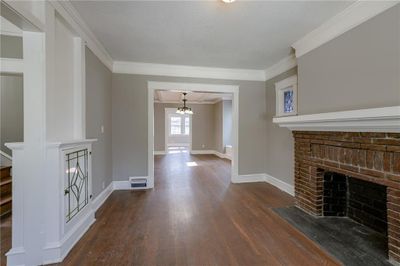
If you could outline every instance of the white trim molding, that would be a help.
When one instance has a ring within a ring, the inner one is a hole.
[[[225,159],[232,160],[231,156],[227,154],[219,152],[220,151],[212,150],[191,150],[190,153],[194,155],[200,155],[205,154],[210,155],[214,155],[220,158]]]
[[[283,181],[279,179],[268,174],[265,174],[265,182],[266,182],[276,187],[284,192],[288,193],[289,195],[293,196],[295,195],[295,191],[294,186]]]
[[[231,160],[232,162],[231,180],[234,180],[238,173],[238,146],[239,140],[238,136],[239,114],[239,85],[215,84],[187,83],[171,82],[164,82],[148,81],[148,133],[148,184],[149,188],[154,187],[154,94],[155,90],[170,90],[195,91],[225,93],[229,93],[233,94],[232,105],[233,128],[232,131],[232,150],[233,155]],[[214,155],[214,151],[207,151]]]
[[[216,151],[212,150],[191,150],[190,153],[196,155],[206,155],[204,154],[214,155]]]
[[[267,81],[291,69],[297,66],[297,62],[296,58],[294,54],[292,54],[284,58],[272,66],[265,70],[265,80]]]
[[[265,173],[260,173],[258,174],[254,174],[240,175],[231,183],[248,183],[261,182],[265,182],[270,184],[281,190],[286,193],[292,196],[296,195],[295,194],[294,186],[283,181],[277,178]]]
[[[260,174],[255,174],[239,175],[235,177],[232,181],[232,183],[238,184],[241,183],[246,183],[261,182],[265,182],[265,174],[263,173],[258,173]]]
[[[11,156],[4,152],[0,150],[0,155],[8,159],[8,160],[12,161],[12,156]]]
[[[93,224],[96,220],[94,216],[94,211],[90,210],[80,221],[71,228],[70,232],[64,236],[64,237],[61,241],[52,243],[47,245],[43,248],[44,253],[43,256],[43,264],[48,264],[59,263],[63,261],[64,259],[75,245],[89,229]]]
[[[391,106],[393,107],[388,107],[365,109],[348,111],[334,112],[315,114],[284,117],[277,117],[273,118],[273,122],[279,124],[280,127],[286,127],[291,130],[308,131],[338,131],[361,132],[400,132],[400,106]]]
[[[125,181],[113,181],[113,190],[146,190],[151,189],[153,188],[148,185],[147,187],[131,187],[131,184],[129,180]],[[141,178],[148,179],[148,177],[139,177]]]
[[[23,64],[23,59],[11,58],[0,58],[0,71],[1,73],[5,73],[22,74],[24,69]]]
[[[399,1],[363,1],[359,0],[349,6],[341,12],[325,22],[317,28],[307,34],[302,38],[294,43],[292,46],[296,52],[296,57],[299,57],[324,44],[350,30],[399,3]]]
[[[163,64],[143,63],[123,61],[114,61],[113,66],[113,73],[133,74],[144,75],[167,76],[180,77],[203,78],[238,80],[265,81],[265,74],[263,70],[245,69],[223,68],[202,67],[198,66],[175,65]]]
[[[0,150],[0,165],[3,166],[12,166],[12,157],[6,153]]]
[[[229,154],[218,152],[220,151],[214,151],[214,155],[215,155],[220,158],[225,159],[232,160],[231,156]]]
[[[95,198],[92,202],[93,211],[96,212],[103,204],[106,200],[111,194],[113,191],[113,181],[111,181],[109,185]]]

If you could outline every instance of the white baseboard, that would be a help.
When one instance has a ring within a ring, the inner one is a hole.
[[[225,159],[232,160],[231,156],[225,153],[222,153],[218,151],[214,151],[214,155],[218,156],[220,158]]]
[[[109,197],[113,190],[113,181],[111,181],[109,185],[92,201],[92,204],[94,212],[96,212],[102,205],[108,197]]]
[[[129,190],[131,189],[130,182],[128,181],[113,181],[113,190]]]
[[[268,174],[263,173],[259,173],[259,174],[240,175],[235,178],[234,177],[233,183],[241,183],[262,182],[266,182],[270,184],[291,195],[292,196],[294,196],[294,186],[287,183]]]
[[[227,159],[231,160],[231,157],[229,155],[219,152],[215,150],[193,150],[192,149],[191,154],[208,154],[215,155],[220,158]]]
[[[265,182],[265,174],[263,173],[259,173],[261,174],[256,174],[240,175],[236,177],[233,178],[232,182],[235,183],[244,183],[261,182]]]
[[[215,151],[213,150],[191,150],[190,153],[193,154],[215,154]]]
[[[131,187],[131,183],[128,181],[113,181],[113,190],[135,190],[152,189],[149,187],[145,187],[147,188],[141,187],[133,188]],[[144,178],[148,179],[149,178],[144,176],[140,178]]]
[[[25,249],[22,247],[16,247],[12,248],[6,253],[7,265],[19,265],[24,266],[26,261],[26,256]]]
[[[196,155],[215,155],[219,157],[220,158],[227,159],[231,160],[231,156],[227,154],[222,153],[215,150],[191,150],[190,153]],[[164,151],[154,151],[154,155],[165,155],[168,154]]]
[[[87,231],[90,227],[96,220],[94,216],[94,211],[92,210],[88,211],[84,218],[71,228],[70,230],[64,237],[61,241],[47,244],[43,249],[44,251],[43,260],[43,264],[50,264],[62,262],[64,258],[68,255],[69,252]]]
[[[295,195],[294,190],[294,186],[287,183],[270,175],[266,174],[265,175],[265,182],[266,182],[272,185],[289,194],[292,196],[294,196]]]
[[[166,145],[169,147],[190,147],[191,144],[189,143],[170,143]]]

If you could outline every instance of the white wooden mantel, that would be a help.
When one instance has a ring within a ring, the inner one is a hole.
[[[333,131],[356,132],[400,132],[400,106],[393,106],[391,107],[387,107],[366,109],[346,111],[322,113],[316,114],[279,117],[273,118],[273,123],[277,124],[281,127],[285,127],[293,131]]]

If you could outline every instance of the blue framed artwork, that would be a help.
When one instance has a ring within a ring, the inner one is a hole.
[[[295,75],[275,83],[276,97],[276,117],[282,116],[297,115],[297,75]]]
[[[288,91],[284,91],[284,113],[292,113],[294,110],[294,100],[293,102],[294,95],[293,90],[286,90]]]

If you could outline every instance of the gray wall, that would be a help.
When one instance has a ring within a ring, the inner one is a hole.
[[[224,100],[223,103],[223,148],[227,145],[232,145],[232,135],[233,125],[232,106],[232,101],[230,100]]]
[[[192,116],[192,150],[215,150],[214,123],[214,105],[210,104],[188,104],[192,109],[194,113]],[[165,151],[165,108],[177,108],[181,104],[167,103],[154,103],[154,149],[157,151]],[[204,147],[201,146],[204,144]]]
[[[88,49],[86,49],[86,130],[86,138],[95,138],[98,140],[93,143],[92,160],[92,166],[93,194],[95,198],[103,189],[103,183],[106,188],[112,180],[112,138],[111,115],[112,111],[111,90],[112,72]],[[104,126],[104,133],[101,132],[101,126]]]
[[[130,176],[147,176],[147,81],[186,82],[217,84],[231,84],[240,86],[239,97],[239,163],[238,161],[239,174],[248,174],[261,173],[265,172],[266,150],[266,121],[265,82],[249,81],[239,81],[208,79],[185,78],[171,77],[119,74],[113,73],[112,93],[113,109],[112,117],[113,137],[113,176],[114,180],[126,180]]]
[[[224,151],[223,138],[223,103],[224,102],[220,101],[215,104],[214,105],[214,139],[215,145],[214,149],[219,152],[223,153]]]
[[[265,172],[270,175],[283,181],[289,184],[294,184],[294,142],[291,131],[286,128],[282,128],[271,122],[276,113],[276,102],[275,83],[286,78],[296,74],[298,69],[294,68],[266,82],[267,122],[267,132],[266,136],[267,146],[267,153],[266,168]]]
[[[232,100],[224,100],[215,104],[215,122],[214,120],[215,126],[215,150],[221,153],[225,153],[225,145],[232,145],[232,132],[233,128],[232,105]]]
[[[14,36],[0,35],[0,57],[5,58],[15,58],[22,59],[23,57],[23,48],[22,37]]]
[[[400,105],[400,4],[390,9],[303,56],[298,59],[299,84],[298,89],[298,108],[299,114],[307,114],[389,106]]]
[[[23,142],[23,75],[3,74],[0,75],[1,92],[0,99],[1,99],[0,108],[0,120],[1,129],[0,132],[0,144],[1,142],[0,150],[12,156],[11,150],[4,146],[4,143],[11,142]]]

